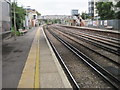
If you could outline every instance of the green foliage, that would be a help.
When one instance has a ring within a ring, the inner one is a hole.
[[[98,14],[100,17],[100,19],[104,20],[106,19],[110,20],[108,19],[114,19],[115,17],[115,12],[112,10],[113,4],[112,2],[97,2],[96,5],[97,10]]]
[[[40,16],[42,15],[37,11],[36,12],[38,16]]]
[[[118,1],[116,5],[114,6],[119,7],[120,7],[120,0],[119,3]]]
[[[116,19],[120,19],[120,11],[116,13]]]
[[[81,17],[83,18],[81,19],[87,19],[91,17],[86,13],[82,13]]]
[[[61,21],[60,19],[56,19],[52,20],[52,22],[53,24],[58,23],[59,23],[60,25]]]
[[[25,10],[23,7],[20,7],[17,5],[18,4],[13,2],[12,5],[12,26],[14,26],[14,5],[15,7],[16,20],[16,23],[17,31],[18,29],[23,27],[23,20],[25,20],[26,11]]]
[[[54,20],[49,19],[44,21],[46,22],[44,23],[49,24],[57,24],[57,23],[61,24],[61,20],[59,19],[52,19]]]
[[[17,34],[15,35],[20,36],[20,32],[18,31],[15,32],[14,28],[12,27],[11,33],[12,35]]]
[[[119,11],[115,14],[116,18],[116,19],[120,19],[120,11]],[[116,3],[118,4],[114,5],[118,8],[120,8],[120,1]]]

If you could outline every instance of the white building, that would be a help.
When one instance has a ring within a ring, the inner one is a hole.
[[[26,20],[26,26],[31,27],[35,27],[37,23],[38,16],[37,15],[37,11],[35,9],[31,9],[29,7],[26,11],[27,15]]]
[[[98,14],[96,10],[97,10],[96,8],[96,4],[95,6],[96,2],[113,2],[113,5],[117,5],[115,4],[120,0],[88,0],[88,11],[90,16],[94,18],[98,17]],[[118,11],[118,9],[114,7],[113,10]]]
[[[78,15],[76,16],[80,15],[78,13],[78,9],[73,9],[71,12],[72,17],[73,16],[74,16]]]
[[[88,10],[89,14],[88,12],[89,16],[90,16],[94,18],[98,16],[98,13],[96,11],[96,7],[95,3],[99,1],[97,0],[89,0],[88,3]]]

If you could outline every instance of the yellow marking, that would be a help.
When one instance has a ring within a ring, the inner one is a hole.
[[[31,47],[30,51],[28,55],[28,57],[26,61],[26,63],[23,70],[20,81],[19,82],[17,89],[18,88],[40,88],[39,85],[39,52],[40,54],[39,46],[39,42],[40,36],[39,38],[40,32],[40,28],[39,28],[36,33]]]
[[[40,30],[38,28],[37,35],[37,49],[36,60],[36,64],[35,73],[35,77],[34,86],[35,90],[39,88],[40,88],[40,81],[39,83],[40,79],[39,76],[40,78],[39,73],[39,66],[40,62],[39,64],[40,56],[39,58],[40,54],[40,44],[39,46],[40,42],[39,44],[40,34]]]

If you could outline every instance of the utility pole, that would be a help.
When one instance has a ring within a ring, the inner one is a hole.
[[[16,15],[15,4],[16,4],[15,0],[14,1],[14,7],[13,5],[14,11],[14,40],[16,40]]]

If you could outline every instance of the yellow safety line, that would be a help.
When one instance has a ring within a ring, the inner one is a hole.
[[[37,36],[37,48],[36,52],[37,50],[36,58],[36,62],[35,73],[35,77],[34,86],[35,90],[40,88],[40,80],[39,71],[39,67],[40,61],[39,63],[40,57],[40,44],[39,46],[40,42],[39,44],[40,34],[40,29],[38,29],[37,34],[36,38]]]
[[[40,82],[39,77],[39,59],[40,49],[39,45],[40,33],[40,27],[36,32],[32,45],[30,51],[28,55],[28,57],[26,61],[26,63],[22,72],[22,74],[17,88],[40,88],[39,82],[40,84],[39,80]]]

